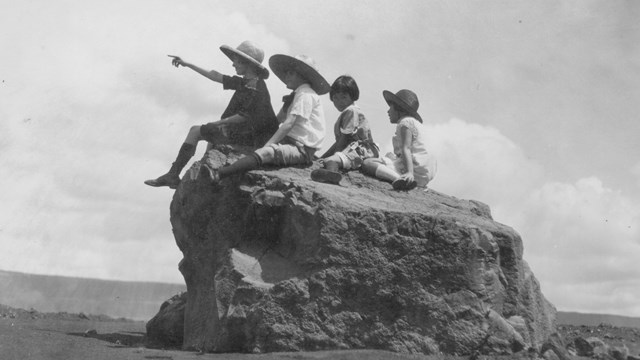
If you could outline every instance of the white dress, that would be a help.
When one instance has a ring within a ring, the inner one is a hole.
[[[401,134],[402,128],[407,128],[411,135],[411,144],[410,148],[412,155],[412,159],[414,171],[414,178],[419,187],[426,187],[429,182],[434,178],[437,170],[437,162],[434,156],[427,151],[423,135],[423,126],[418,120],[407,115],[398,122],[394,136],[392,138],[393,150],[396,158],[393,158],[388,155],[383,158],[384,162],[395,169],[399,174],[403,174],[407,172],[402,152],[402,141]]]

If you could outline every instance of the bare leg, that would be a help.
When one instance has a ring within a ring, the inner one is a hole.
[[[401,177],[397,172],[386,165],[382,160],[378,159],[371,158],[364,161],[362,167],[362,172],[369,176],[373,176],[377,178],[391,183]]]
[[[204,139],[203,138],[200,131],[201,126],[197,125],[191,127],[184,141],[184,143],[194,145],[198,145],[196,144],[200,141]]]
[[[340,170],[338,169],[344,168],[344,165],[342,160],[339,155],[333,155],[324,160],[324,166],[327,170],[336,172]]]
[[[381,165],[376,168],[375,172],[375,176],[380,179],[390,182],[392,182],[400,178],[401,176],[396,172],[392,169],[385,165]]]

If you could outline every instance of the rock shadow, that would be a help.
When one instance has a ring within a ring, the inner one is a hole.
[[[98,333],[94,330],[90,330],[82,333],[72,332],[66,334],[73,336],[83,337],[88,338],[92,338],[111,343],[119,347],[144,347],[146,342],[146,334],[142,332],[128,332],[106,333],[102,334]]]

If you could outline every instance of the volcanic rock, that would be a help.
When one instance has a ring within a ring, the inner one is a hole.
[[[522,240],[512,228],[492,220],[489,207],[479,202],[458,199],[433,190],[404,192],[392,191],[390,184],[353,172],[346,174],[340,186],[313,182],[308,175],[318,164],[305,168],[266,168],[227,178],[214,186],[196,178],[201,163],[196,163],[187,173],[174,195],[171,205],[171,221],[176,242],[184,257],[179,266],[188,287],[183,312],[184,319],[183,348],[211,352],[260,352],[371,348],[398,352],[432,354],[512,353],[525,349],[539,349],[555,328],[555,309],[544,297],[535,277],[524,260]],[[230,147],[220,147],[207,153],[202,160],[217,167],[233,162],[240,155]],[[157,337],[166,326],[157,321],[153,330]]]
[[[182,347],[184,336],[184,317],[187,293],[185,292],[174,296],[166,301],[162,304],[159,312],[146,324],[147,336],[147,346],[151,347],[178,348]]]

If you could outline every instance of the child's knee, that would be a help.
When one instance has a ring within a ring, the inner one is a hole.
[[[343,168],[344,166],[344,164],[342,160],[339,156],[334,154],[334,155],[331,156],[325,159],[323,159],[325,169],[326,168],[327,168],[330,163],[336,164],[338,168]]]
[[[258,149],[254,151],[254,153],[260,160],[261,164],[270,164],[274,163],[275,156],[275,152],[274,148],[270,146],[266,146]]]
[[[187,136],[186,142],[193,144],[195,144],[199,141],[203,139],[202,135],[201,134],[201,126],[199,125],[195,125],[190,128],[188,133]]]
[[[334,162],[340,162],[340,157],[338,155],[334,154],[324,159],[325,162],[333,161]]]

